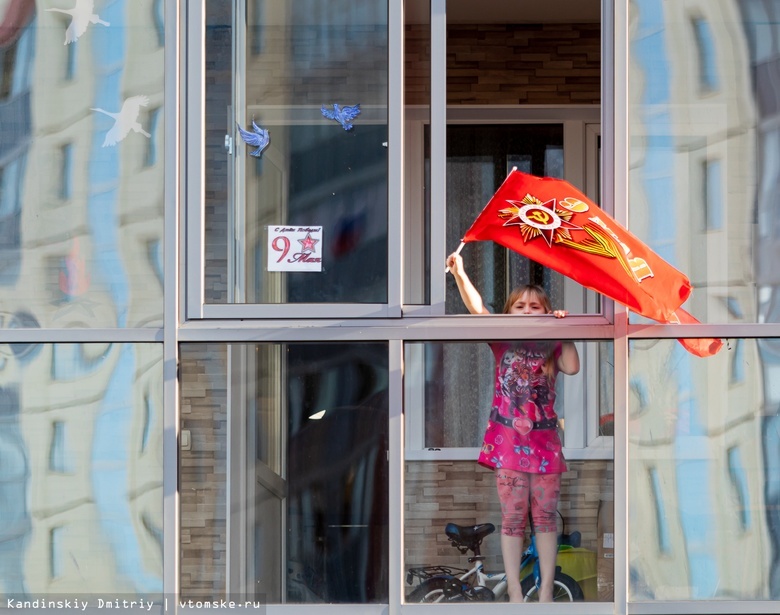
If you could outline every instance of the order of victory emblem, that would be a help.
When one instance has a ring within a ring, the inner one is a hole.
[[[568,197],[559,200],[554,198],[543,202],[528,193],[521,201],[507,200],[509,207],[499,210],[498,217],[505,220],[504,226],[518,226],[525,244],[542,236],[549,247],[556,245],[564,246],[606,258],[617,259],[627,274],[638,282],[653,275],[646,262],[640,258],[633,257],[630,250],[606,224],[597,216],[590,217],[582,227],[570,222],[574,214],[587,212],[590,206],[575,197]],[[576,241],[571,231],[583,231],[587,237]]]

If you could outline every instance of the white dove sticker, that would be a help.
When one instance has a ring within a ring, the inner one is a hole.
[[[50,8],[45,11],[63,13],[71,16],[71,21],[66,30],[65,37],[65,45],[76,42],[80,36],[86,32],[89,24],[100,24],[108,27],[110,23],[100,19],[99,15],[93,13],[94,7],[94,0],[76,0],[76,5],[71,9],[66,9]]]
[[[126,99],[123,104],[121,110],[117,113],[110,112],[100,108],[91,108],[91,110],[107,115],[114,119],[114,124],[111,129],[107,132],[102,147],[113,146],[124,139],[131,130],[150,138],[150,133],[146,132],[138,121],[141,107],[146,107],[149,103],[148,97],[144,95],[138,95]]]

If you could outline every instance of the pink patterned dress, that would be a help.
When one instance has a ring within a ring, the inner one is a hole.
[[[562,351],[561,342],[513,342],[490,343],[496,362],[496,382],[493,407],[478,460],[481,465],[492,468],[505,468],[523,472],[539,474],[564,473],[567,468],[562,452],[562,445],[556,426],[557,416],[554,410],[555,394],[555,379],[559,371],[557,364]],[[544,372],[544,366],[552,351],[553,375],[549,379]]]

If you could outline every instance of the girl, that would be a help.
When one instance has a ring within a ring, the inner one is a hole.
[[[557,417],[554,410],[556,377],[559,372],[571,375],[579,372],[579,356],[572,342],[539,342],[506,342],[490,344],[496,360],[496,380],[493,405],[478,462],[495,470],[496,483],[502,511],[502,527],[501,544],[510,601],[521,602],[520,571],[526,519],[530,510],[533,520],[541,574],[539,597],[540,602],[552,601],[557,552],[557,510],[562,472],[567,470],[561,451],[561,443],[557,430]],[[565,310],[552,311],[549,299],[541,287],[529,285],[514,290],[510,295],[503,310],[505,314],[532,315],[553,314],[557,319],[566,316]],[[489,314],[480,295],[466,274],[461,256],[455,252],[447,258],[447,266],[454,277],[466,308],[473,314]]]

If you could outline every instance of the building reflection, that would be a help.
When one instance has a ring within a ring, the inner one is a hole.
[[[162,325],[162,264],[163,194],[162,127],[163,59],[159,0],[96,2],[103,24],[91,23],[83,33],[70,26],[76,16],[50,10],[69,8],[71,3],[8,0],[0,3],[0,327],[5,328],[114,328],[158,326]],[[60,343],[5,345],[0,353],[0,481],[3,525],[0,552],[0,588],[5,596],[159,596],[162,590],[162,480],[161,457],[162,396],[161,345]],[[106,148],[106,135],[118,122],[92,110],[98,107],[119,112],[124,99],[142,93],[147,102],[135,120],[144,132],[133,132]]]
[[[388,472],[386,453],[388,444],[387,350],[384,344],[345,345],[341,344],[297,344],[288,346],[289,422],[290,426],[287,515],[286,525],[288,529],[287,593],[289,602],[343,602],[362,603],[387,601],[388,571],[386,555],[389,537],[387,490]]]
[[[632,45],[632,86],[631,229],[690,277],[695,289],[688,310],[706,323],[770,322],[766,307],[777,288],[766,266],[758,263],[777,238],[763,223],[777,217],[775,202],[761,195],[775,192],[780,160],[761,146],[771,121],[765,109],[776,107],[770,79],[758,79],[769,68],[756,57],[756,50],[778,44],[756,9],[760,3],[734,1],[663,3],[653,0],[633,0],[631,13]],[[771,375],[778,361],[771,340],[733,339],[717,357],[695,360],[673,341],[637,340],[631,344],[630,458],[632,481],[629,498],[631,528],[654,528],[647,532],[630,532],[631,599],[777,599],[777,550],[779,525],[775,512],[778,494],[770,479],[778,474],[778,432],[767,428],[778,407],[771,400]],[[742,24],[742,35],[733,27]]]

